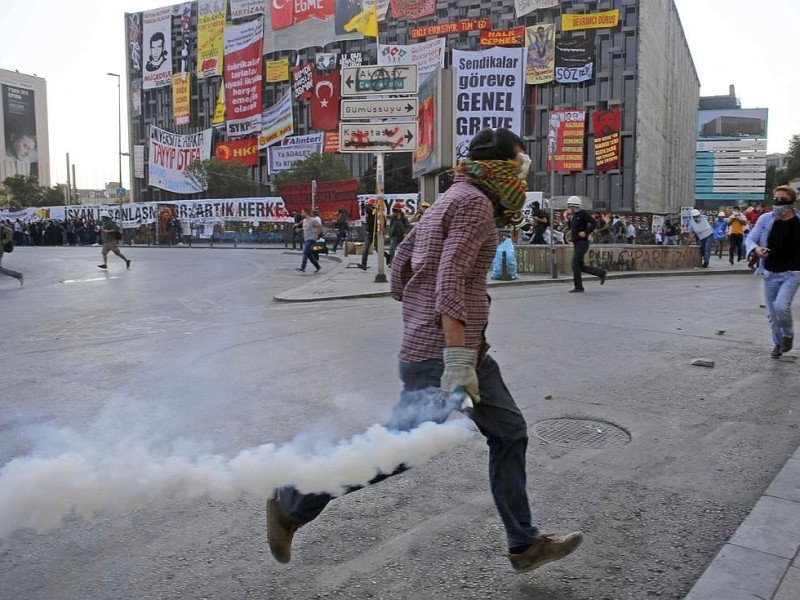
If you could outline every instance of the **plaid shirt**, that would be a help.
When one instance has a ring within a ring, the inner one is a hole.
[[[488,347],[483,336],[488,322],[490,300],[487,293],[487,276],[495,256],[498,240],[492,203],[481,190],[465,182],[463,177],[456,177],[455,182],[442,197],[433,204],[400,245],[392,262],[391,291],[393,298],[402,302],[404,333],[399,357],[401,361],[416,362],[431,359],[441,359],[445,345],[441,314],[465,323],[465,344],[484,353]]]

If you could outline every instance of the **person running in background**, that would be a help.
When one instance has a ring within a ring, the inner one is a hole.
[[[131,261],[119,250],[119,243],[122,238],[122,231],[118,224],[111,218],[110,213],[106,211],[101,211],[101,223],[100,228],[103,241],[102,253],[103,264],[97,266],[102,269],[107,269],[107,256],[111,251],[126,262],[126,268],[130,268]]]
[[[12,228],[4,223],[0,223],[0,274],[15,278],[19,281],[21,287],[24,282],[24,276],[22,272],[17,271],[3,267],[2,262],[3,254],[12,252],[14,248],[13,236],[14,232]]]
[[[723,253],[724,243],[727,236],[728,225],[729,225],[724,212],[720,211],[717,216],[713,225],[714,230],[713,237],[714,235],[715,252],[716,256],[721,259]]]
[[[741,212],[739,207],[734,207],[731,215],[728,219],[730,231],[729,237],[730,241],[729,256],[729,260],[730,264],[734,264],[734,253],[737,257],[737,262],[742,260],[744,256],[743,244],[745,227],[747,223],[747,219]]]

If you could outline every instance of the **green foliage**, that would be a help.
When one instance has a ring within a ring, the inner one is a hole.
[[[192,162],[186,169],[187,176],[205,190],[205,198],[235,198],[256,197],[264,195],[262,185],[252,179],[249,168],[242,164],[234,161],[224,161],[213,158],[209,160]]]
[[[19,175],[11,176],[2,181],[8,193],[9,200],[8,205],[12,211],[35,206],[46,206],[45,197],[45,192],[46,188],[39,186],[38,178]]]
[[[44,200],[43,206],[61,206],[66,204],[66,186],[63,184],[59,184],[50,188],[44,187],[41,188],[43,194]]]
[[[787,155],[787,168],[785,169],[786,181],[800,177],[800,135],[795,134],[791,138]]]
[[[352,174],[348,165],[339,157],[332,153],[313,154],[307,158],[294,164],[294,168],[290,171],[283,172],[276,175],[276,183],[280,184],[291,183],[306,183],[314,180],[319,181],[334,181],[352,179]]]

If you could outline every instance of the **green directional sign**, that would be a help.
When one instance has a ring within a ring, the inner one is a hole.
[[[346,97],[381,94],[417,94],[418,88],[417,65],[407,65],[379,66],[346,67],[341,70],[341,96]]]

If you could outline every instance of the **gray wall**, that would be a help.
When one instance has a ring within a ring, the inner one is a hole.
[[[696,115],[699,98],[699,81],[673,0],[640,0],[639,55],[636,99],[636,179],[635,210],[639,212],[676,213],[681,206],[692,206],[694,191],[694,163],[696,135]]]

